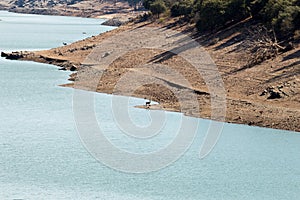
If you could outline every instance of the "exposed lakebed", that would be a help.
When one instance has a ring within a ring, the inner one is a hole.
[[[11,61],[0,59],[0,188],[0,199],[103,199],[107,200],[118,199],[170,199],[174,200],[189,199],[229,199],[298,199],[300,192],[300,133],[230,124],[224,124],[224,129],[217,144],[211,153],[201,161],[198,157],[201,144],[210,124],[209,120],[189,118],[191,120],[198,120],[199,124],[196,137],[191,147],[184,156],[170,166],[157,172],[145,174],[127,174],[113,170],[94,159],[83,146],[76,131],[72,106],[73,94],[74,90],[57,86],[66,82],[69,72],[58,71],[55,66],[23,61]],[[22,15],[5,12],[0,12],[0,37],[1,51],[42,49],[56,47],[64,42],[68,43],[111,29],[99,26],[101,20],[66,17]],[[95,104],[96,116],[107,137],[117,146],[128,151],[145,153],[167,145],[176,135],[176,131],[180,125],[182,114],[178,113],[165,112],[166,120],[157,138],[139,141],[125,136],[116,124],[111,108],[112,96],[103,94],[95,94]],[[164,111],[152,111],[134,108],[134,105],[144,103],[143,99],[130,98],[128,109],[133,121],[140,126],[146,126],[150,123],[149,112],[162,112]],[[126,97],[115,97],[121,100]]]

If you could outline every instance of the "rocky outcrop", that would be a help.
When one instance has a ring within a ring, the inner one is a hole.
[[[62,15],[61,13],[56,10],[48,8],[23,8],[15,7],[11,7],[9,10],[9,12],[21,13],[25,13],[44,15]]]
[[[55,65],[61,67],[60,70],[64,70],[77,71],[78,69],[77,64],[72,63],[68,60],[55,58],[47,57],[31,52],[25,52],[21,51],[19,52],[15,52],[9,53],[1,52],[1,57],[3,57],[10,60],[25,60],[32,61],[49,64]]]
[[[1,57],[5,57],[6,59],[7,55],[7,54],[3,52],[1,52]]]
[[[122,21],[118,18],[112,18],[114,19],[110,19],[102,23],[101,25],[112,26],[117,26],[118,27],[126,23],[125,21]]]
[[[269,99],[278,99],[282,98],[286,96],[288,96],[288,94],[282,89],[285,87],[281,86],[277,86],[277,87],[272,86],[270,87],[269,87],[263,91],[260,95],[261,96],[266,96],[268,100]]]
[[[3,2],[0,2],[0,6],[0,10],[7,10],[9,7],[6,5],[1,4]],[[0,19],[0,21],[1,21],[1,20]]]
[[[24,58],[24,56],[23,52],[15,52],[9,53],[1,52],[1,57],[3,57],[7,59],[14,60],[18,60]]]

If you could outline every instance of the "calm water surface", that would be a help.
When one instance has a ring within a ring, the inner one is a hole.
[[[55,200],[64,199],[148,200],[197,200],[224,199],[228,200],[251,199],[288,199],[297,200],[300,196],[300,133],[230,124],[225,124],[220,140],[211,154],[203,160],[198,159],[199,148],[209,125],[209,120],[199,120],[200,125],[197,136],[192,146],[184,156],[169,167],[157,172],[137,175],[122,173],[111,169],[96,161],[85,149],[81,143],[75,127],[72,106],[72,100],[73,90],[57,86],[66,82],[69,73],[60,71],[54,66],[29,62],[11,61],[0,59],[0,194],[0,199],[7,200],[19,199],[30,200],[51,199]],[[64,42],[68,43],[112,29],[109,27],[99,26],[102,20],[66,17],[22,15],[5,12],[0,12],[0,49],[5,51],[27,49],[42,49],[56,47]],[[168,144],[173,132],[180,122],[181,114],[177,113],[166,113],[167,120],[158,140],[153,139],[151,143],[147,145],[147,140],[140,143],[128,140],[125,144],[123,134],[115,124],[110,108],[111,96],[103,94],[96,94],[96,107],[97,117],[105,133],[118,145],[125,149],[141,151],[153,150],[161,145]],[[134,109],[133,105],[144,103],[143,100],[131,98],[129,111],[136,124],[147,125],[149,121],[147,110]]]

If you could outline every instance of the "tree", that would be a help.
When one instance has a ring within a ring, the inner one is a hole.
[[[165,4],[162,0],[157,0],[151,4],[150,5],[150,12],[151,10],[152,14],[157,15],[158,19],[159,18],[161,13],[164,13],[167,9],[166,5]]]
[[[261,11],[260,14],[261,18],[266,25],[271,28],[274,28],[275,31],[280,38],[283,38],[287,36],[291,36],[294,32],[295,30],[299,29],[299,21],[300,11],[299,0],[269,0]]]
[[[247,6],[247,0],[207,0],[203,1],[198,1],[195,5],[194,12],[197,14],[195,18],[197,23],[197,28],[202,31],[213,30],[217,28],[221,28],[240,21],[250,16],[249,9]],[[196,8],[199,10],[195,10]]]
[[[15,2],[15,6],[16,5],[19,7],[24,7],[24,0],[18,0]]]
[[[153,2],[154,3],[155,0],[145,0],[143,1],[143,5],[146,9],[150,10],[150,6]]]
[[[250,9],[251,14],[254,18],[258,19],[261,18],[261,12],[264,8],[268,2],[270,0],[248,0],[248,3],[247,3]]]
[[[127,0],[130,6],[134,7],[135,10],[138,10],[138,4],[140,4],[141,0]]]
[[[212,30],[219,27],[224,26],[227,20],[226,17],[226,2],[221,0],[209,0],[204,3],[200,11],[198,11],[199,18],[196,25],[198,29],[199,30],[203,31],[208,30]]]
[[[201,10],[202,6],[203,6],[204,0],[195,0],[194,3],[194,9],[197,10]]]
[[[192,13],[193,7],[193,2],[190,0],[184,0],[176,2],[172,5],[171,10],[171,14],[173,17],[182,16],[187,16]]]
[[[244,19],[250,16],[249,8],[247,6],[247,1],[245,0],[232,0],[228,2],[227,6],[226,13],[228,20],[229,21],[239,21]]]

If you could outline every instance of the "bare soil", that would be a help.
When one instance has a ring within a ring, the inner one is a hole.
[[[170,55],[170,51],[165,51],[158,48],[142,48],[130,51],[123,55],[119,55],[107,66],[103,65],[102,61],[97,63],[95,58],[89,59],[90,56],[100,44],[100,52],[105,53],[99,55],[99,59],[117,55],[110,51],[105,42],[117,35],[123,33],[121,45],[130,45],[132,40],[132,31],[141,29],[144,37],[151,36],[152,32],[147,33],[145,27],[154,27],[165,35],[165,40],[169,40],[168,30],[172,29],[194,38],[209,54],[216,65],[224,83],[226,94],[226,122],[243,124],[296,131],[300,131],[300,48],[298,44],[291,50],[250,68],[245,67],[250,55],[246,50],[240,48],[244,38],[244,28],[247,23],[209,35],[195,35],[189,24],[173,26],[169,23],[162,24],[147,22],[141,23],[131,23],[109,32],[64,46],[45,51],[29,52],[19,52],[18,55],[22,55],[21,59],[54,64],[66,69],[79,70],[91,69],[95,80],[80,80],[79,74],[75,73],[69,78],[75,83],[63,85],[70,87],[77,87],[104,93],[133,96],[143,98],[151,99],[160,103],[160,106],[151,106],[152,109],[162,109],[173,111],[182,112],[190,116],[205,118],[212,118],[211,99],[212,97],[204,79],[196,73],[190,63],[178,55]],[[129,73],[134,73],[137,78],[131,80],[133,85],[138,81],[142,81],[137,77],[154,77],[161,82],[141,85],[133,91],[125,88],[120,89],[119,84],[123,77]],[[168,66],[186,77],[190,85],[185,85],[181,82],[167,73],[158,72],[157,64]],[[197,101],[188,98],[178,99],[182,94],[187,95],[191,94],[196,95]],[[145,104],[138,107],[146,108]],[[280,96],[271,96],[275,93]],[[159,44],[160,40],[154,46]]]

